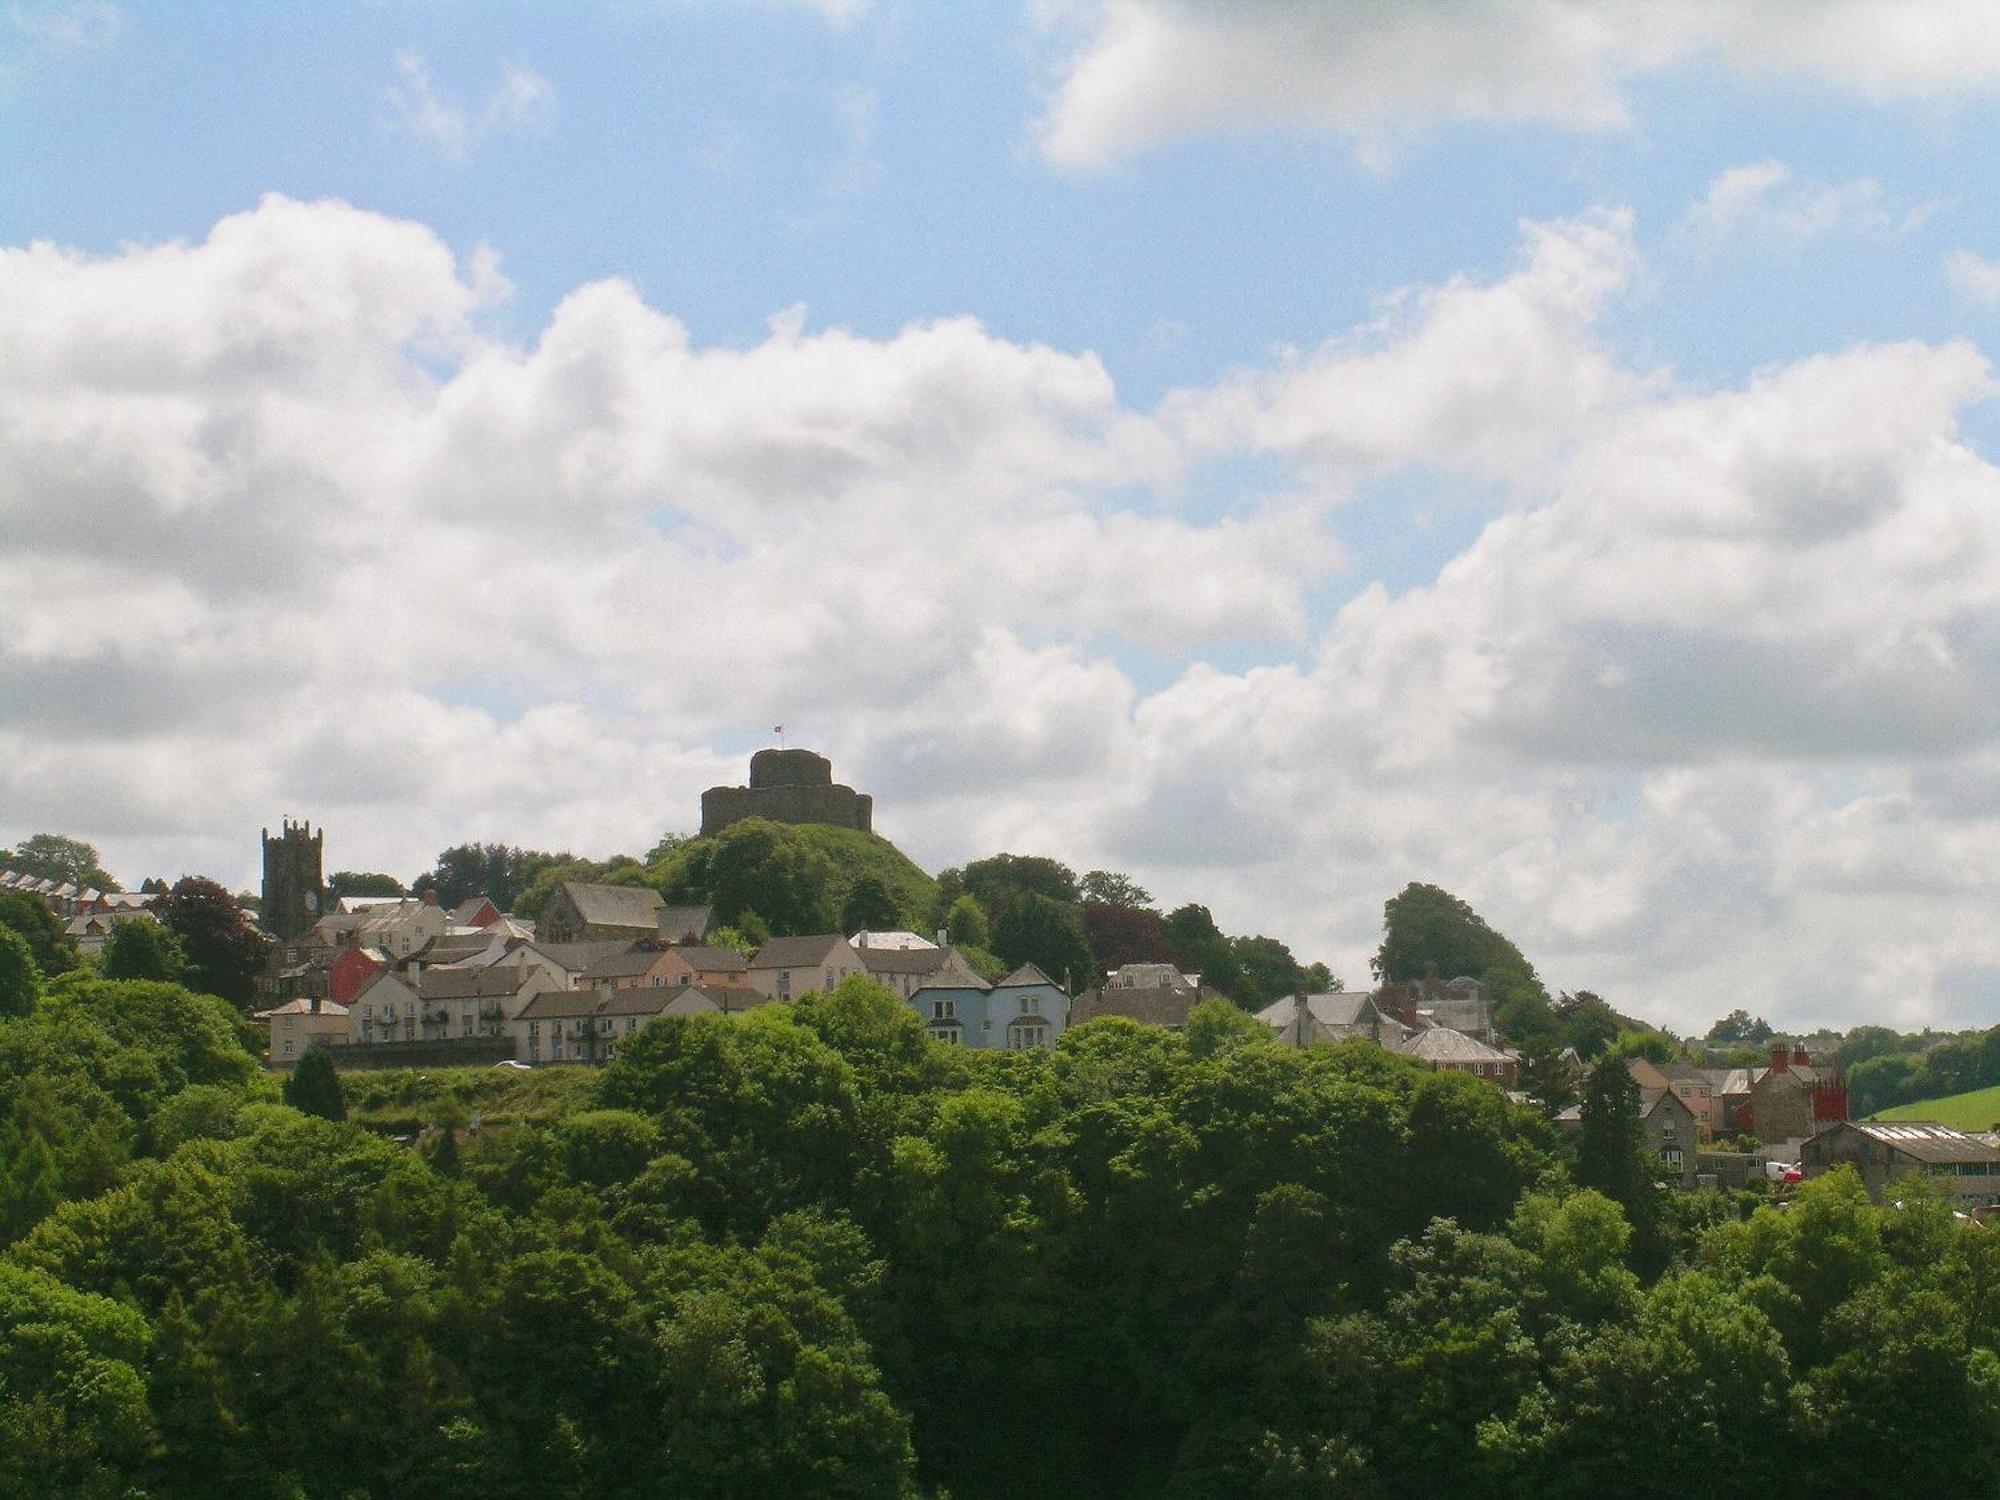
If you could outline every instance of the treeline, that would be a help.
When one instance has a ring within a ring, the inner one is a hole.
[[[867,982],[742,1016],[654,1022],[598,1075],[550,1074],[559,1108],[540,1123],[471,1135],[448,1109],[414,1148],[337,1120],[339,1096],[303,1075],[288,1107],[250,1059],[228,1006],[168,984],[31,975],[27,1007],[0,1028],[0,1496],[924,1496],[1432,1496],[1761,1495],[1778,1485],[1860,1494],[1994,1493],[2000,1468],[2000,1243],[1917,1194],[1901,1211],[1873,1209],[1848,1176],[1813,1184],[1786,1210],[1654,1191],[1611,1063],[1591,1074],[1583,1155],[1571,1165],[1542,1120],[1475,1079],[1429,1072],[1367,1044],[1288,1050],[1229,1005],[1203,1007],[1183,1035],[1106,1020],[1073,1030],[1054,1049],[994,1055],[932,1044],[910,1011]]]
[[[1962,1037],[1942,1038],[1933,1033],[1901,1035],[1887,1028],[1866,1026],[1848,1032],[1841,1045],[1840,1056],[1853,1112],[1859,1117],[1900,1104],[1961,1093],[2000,1084],[2000,1026]]]

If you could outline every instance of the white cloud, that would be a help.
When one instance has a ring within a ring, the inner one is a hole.
[[[1648,73],[1712,60],[1748,78],[1793,78],[1879,102],[1950,97],[1989,91],[2000,81],[2000,0],[1944,0],[1916,7],[1897,0],[1565,0],[1417,0],[1392,6],[1345,0],[1303,6],[1286,0],[1095,0],[1040,9],[1062,50],[1053,91],[1036,130],[1043,149],[1060,166],[1093,170],[1184,136],[1251,129],[1327,132],[1347,138],[1371,165],[1384,164],[1408,136],[1437,125],[1535,123],[1583,131],[1622,128],[1630,122],[1629,81]]]
[[[2000,262],[1989,260],[1969,250],[1959,249],[1947,259],[1947,277],[1955,293],[1965,300],[1982,307],[2000,306]]]
[[[872,152],[879,98],[874,90],[850,83],[837,91],[834,97],[835,111],[846,146],[829,175],[825,191],[830,196],[845,196],[864,193],[880,185],[883,175],[883,164]]]
[[[428,228],[339,205],[270,198],[194,243],[141,246],[97,258],[36,244],[0,256],[0,588],[15,626],[0,643],[0,843],[49,827],[91,837],[129,878],[201,867],[237,883],[254,873],[252,829],[287,811],[325,820],[338,864],[413,872],[446,843],[479,836],[606,855],[690,823],[701,787],[734,776],[763,726],[784,721],[878,799],[880,827],[934,867],[1008,846],[1131,871],[1167,901],[1204,900],[1230,929],[1270,931],[1360,983],[1385,896],[1415,878],[1461,893],[1527,949],[1551,980],[1688,1028],[1741,1004],[1785,1020],[1954,1019],[2000,956],[1988,886],[2000,833],[2000,474],[1959,429],[1994,381],[1969,343],[1860,345],[1703,390],[1618,361],[1600,325],[1639,271],[1628,217],[1608,211],[1527,227],[1512,271],[1398,293],[1370,325],[1268,369],[1134,411],[1094,355],[1008,341],[961,317],[867,338],[785,312],[749,347],[707,346],[619,281],[578,287],[527,346],[495,337],[481,311],[503,285],[490,250],[459,260]],[[1344,563],[1321,487],[1421,467],[1506,481],[1509,507],[1423,588],[1365,586],[1331,615],[1317,593]],[[1217,516],[1196,503],[1203,461],[1256,454],[1293,469],[1272,494]]]
[[[401,51],[394,60],[398,81],[387,92],[400,129],[430,142],[445,162],[461,161],[479,141],[492,135],[546,134],[552,121],[555,104],[554,88],[544,76],[516,63],[503,66],[500,79],[477,110],[469,112],[443,99],[434,86],[424,59],[414,51]]]
[[[62,56],[76,53],[104,51],[115,46],[123,29],[124,16],[119,7],[104,0],[69,0],[65,3],[30,4],[14,2],[5,9],[6,24],[32,48],[44,56]]]
[[[1630,284],[1637,264],[1629,212],[1594,212],[1569,221],[1522,225],[1523,261],[1514,274],[1487,284],[1458,275],[1439,287],[1406,289],[1387,298],[1372,325],[1265,370],[1240,373],[1214,387],[1174,394],[1165,415],[1197,448],[1285,453],[1309,463],[1321,483],[1340,484],[1355,475],[1422,462],[1510,480],[1543,477],[1545,464],[1594,414],[1634,395],[1643,384],[1618,366],[1594,336],[1594,323],[1606,302]]]
[[[1925,205],[1898,215],[1890,210],[1879,182],[1866,178],[1835,184],[1800,181],[1783,160],[1770,159],[1727,169],[1712,180],[1702,200],[1691,208],[1681,228],[1691,238],[1713,244],[1740,238],[1779,243],[1798,243],[1838,230],[1865,235],[1883,235],[1916,228],[1929,213]]]

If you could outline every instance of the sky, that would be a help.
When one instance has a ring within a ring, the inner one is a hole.
[[[695,827],[702,788],[736,781],[777,724],[876,800],[876,828],[931,870],[1007,849],[1131,873],[1165,906],[1202,901],[1227,931],[1269,934],[1363,985],[1386,899],[1411,880],[1444,885],[1517,942],[1551,985],[1685,1031],[1741,1005],[1784,1026],[2000,1022],[2000,422],[1990,350],[2000,346],[2000,0],[1228,0],[581,0],[567,7],[447,0],[275,5],[0,0],[0,845],[48,830],[89,839],[126,882],[193,871],[254,886],[260,829],[291,815],[325,826],[328,867],[417,875],[447,845],[476,838],[607,857]]]

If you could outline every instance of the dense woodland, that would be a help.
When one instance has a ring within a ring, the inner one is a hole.
[[[1233,1007],[1212,1002],[1183,1034],[1100,1020],[1035,1053],[979,1055],[930,1043],[911,1011],[862,980],[789,1006],[649,1025],[605,1069],[399,1081],[430,1129],[404,1142],[348,1120],[332,1069],[301,1066],[283,1103],[228,1004],[164,982],[37,976],[20,938],[1,933],[0,1004],[0,1496],[482,1496],[800,1495],[1429,1496],[1763,1495],[1773,1483],[1847,1494],[1994,1493],[2000,1478],[2000,1244],[1925,1199],[1877,1210],[1845,1176],[1810,1185],[1790,1206],[1658,1193],[1616,1108],[1622,1067],[1591,1074],[1583,1150],[1569,1161],[1542,1119],[1472,1078],[1430,1073],[1368,1045],[1286,1050]],[[483,1080],[549,1088],[547,1111],[471,1132],[466,1104]]]

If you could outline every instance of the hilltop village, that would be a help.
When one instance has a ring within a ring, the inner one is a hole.
[[[1320,966],[1300,966],[1271,939],[1214,939],[1207,948],[1228,971],[1223,987],[1177,958],[1198,945],[1161,941],[1171,922],[1208,923],[1202,907],[1158,919],[1129,881],[1097,871],[1084,878],[1091,931],[1082,943],[1060,922],[1062,867],[1009,855],[987,862],[1016,885],[980,902],[965,886],[992,872],[953,872],[928,903],[939,925],[920,931],[888,865],[850,879],[840,928],[771,932],[759,904],[796,926],[813,909],[786,911],[785,872],[763,844],[813,830],[873,857],[901,859],[873,830],[873,798],[834,781],[827,758],[805,749],[765,749],[752,757],[748,784],[705,792],[698,838],[672,842],[664,858],[709,865],[662,890],[635,864],[609,870],[555,866],[511,904],[478,890],[446,906],[434,881],[406,891],[387,878],[327,877],[324,830],[288,820],[262,835],[262,892],[242,905],[255,913],[259,946],[250,1013],[266,1032],[268,1067],[283,1072],[321,1046],[342,1070],[607,1063],[641,1029],[667,1016],[739,1015],[865,979],[890,992],[942,1045],[1014,1052],[1051,1047],[1070,1029],[1107,1016],[1180,1033],[1202,1005],[1220,1002],[1252,1015],[1272,1040],[1290,1048],[1364,1041],[1435,1071],[1467,1074],[1577,1130],[1587,1057],[1616,1036],[1645,1036],[1589,994],[1525,1010],[1506,956],[1482,974],[1444,974],[1427,954],[1369,990],[1346,990]],[[2000,1199],[2000,1141],[1926,1125],[1919,1130],[1853,1123],[1836,1034],[1811,1039],[1741,1037],[1765,1050],[1698,1056],[1637,1048],[1626,1061],[1634,1110],[1666,1182],[1734,1185],[1835,1159],[1946,1172],[1980,1210]],[[122,893],[4,869],[0,887],[40,897],[81,951],[102,950],[120,924],[152,922],[163,892]],[[766,863],[745,873],[716,868],[747,846],[763,849]],[[1252,975],[1238,958],[1280,950],[1280,966]],[[726,917],[705,885],[735,902]]]

